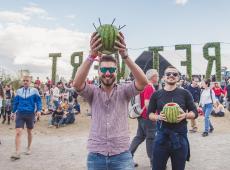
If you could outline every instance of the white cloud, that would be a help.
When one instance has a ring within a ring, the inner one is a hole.
[[[26,21],[30,20],[30,16],[26,15],[22,13],[9,11],[0,11],[0,21],[5,22],[21,23],[25,21]]]
[[[71,19],[76,19],[76,15],[72,14],[71,15],[67,15],[66,18]]]
[[[33,15],[34,14],[39,15],[37,14],[41,15],[39,14],[43,15],[47,15],[47,12],[43,9],[36,6],[27,6],[29,7],[24,7],[23,10],[26,14]]]
[[[23,13],[24,13],[29,16],[36,16],[41,19],[48,20],[54,20],[54,18],[49,16],[47,11],[44,9],[39,7],[35,4],[30,4],[32,5],[23,8]]]
[[[176,4],[180,5],[184,5],[189,1],[187,0],[176,0]]]
[[[43,74],[44,77],[51,74],[51,68],[52,62],[50,57],[49,59],[49,53],[62,53],[62,57],[58,59],[57,69],[57,73],[67,78],[70,78],[72,71],[72,67],[70,64],[70,57],[73,52],[80,51],[84,51],[85,55],[88,51],[89,43],[89,34],[81,32],[74,30],[69,30],[65,28],[60,28],[50,29],[42,27],[26,26],[19,24],[10,24],[0,28],[0,56],[1,64],[4,65],[4,61],[8,61],[10,59],[11,63],[7,66],[11,69],[16,71],[18,71],[14,68],[21,69],[29,68],[32,73],[36,76],[36,74]]]
[[[55,18],[51,17],[46,10],[39,7],[35,4],[32,4],[28,6],[23,8],[21,12],[20,10],[19,12],[4,10],[6,11],[0,11],[0,22],[7,23],[24,23],[29,21],[33,19],[51,20],[55,20]]]

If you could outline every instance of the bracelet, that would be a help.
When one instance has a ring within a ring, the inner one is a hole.
[[[91,61],[89,62],[94,62],[95,61],[95,57],[94,59],[90,54],[87,58],[87,60]]]
[[[121,58],[124,60],[128,58],[128,54],[123,57]]]
[[[126,48],[125,53],[125,55],[121,57],[123,58],[121,59],[125,59],[124,60],[128,58],[128,52]]]

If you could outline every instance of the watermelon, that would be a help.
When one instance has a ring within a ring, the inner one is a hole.
[[[117,40],[117,36],[119,33],[119,31],[117,27],[111,24],[106,24],[102,25],[97,28],[97,32],[98,32],[102,40],[102,47],[99,51],[104,54],[108,54],[109,55],[117,52],[116,48],[115,50],[114,47],[115,41]]]
[[[167,121],[167,122],[172,123],[177,123],[177,118],[180,113],[179,109],[179,105],[176,103],[168,103],[164,105],[163,109],[163,113],[165,114]]]

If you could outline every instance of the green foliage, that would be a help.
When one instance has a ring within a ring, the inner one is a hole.
[[[181,66],[187,66],[186,69],[187,74],[190,81],[192,78],[192,65],[191,50],[191,44],[182,44],[180,45],[175,45],[175,50],[184,50],[185,48],[186,52],[186,61],[181,61]]]
[[[74,79],[76,73],[79,66],[82,64],[83,60],[83,52],[74,52],[71,56],[71,65],[73,66],[72,79]],[[79,57],[79,62],[77,63],[75,63],[75,58],[78,57]]]
[[[57,61],[57,57],[61,57],[61,53],[51,53],[50,52],[49,57],[53,58],[52,61],[52,82],[55,83],[56,83],[56,75]]]
[[[17,79],[14,80],[10,83],[12,86],[14,90],[19,89],[21,85],[21,80]]]
[[[123,60],[122,60],[120,65],[120,58],[118,53],[115,53],[115,57],[117,61],[118,65],[117,63],[117,81],[120,82],[118,81],[122,78],[120,77],[124,77],[125,73],[125,68],[126,66]]]
[[[216,77],[217,81],[221,81],[221,58],[220,47],[220,43],[218,42],[213,42],[211,43],[206,43],[204,47],[203,48],[203,56],[207,61],[208,59],[208,64],[206,72],[206,78],[210,78],[211,76],[211,74],[214,60],[216,63]],[[209,48],[214,48],[215,50],[215,54],[214,56],[210,56],[209,53]]]
[[[157,52],[165,50],[164,49],[164,47],[162,46],[157,46],[155,47],[149,47],[149,51],[152,51],[153,53],[153,69],[155,69],[159,71],[159,53]]]

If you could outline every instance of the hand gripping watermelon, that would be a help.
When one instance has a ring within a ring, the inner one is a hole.
[[[116,48],[115,50],[114,48],[115,42],[117,39],[118,33],[119,35],[119,30],[125,26],[121,27],[120,28],[120,25],[118,29],[115,25],[114,27],[113,22],[114,24],[115,18],[112,23],[113,24],[106,24],[101,25],[101,22],[99,17],[100,26],[98,28],[93,24],[96,30],[99,34],[101,38],[102,43],[102,47],[99,51],[104,54],[108,54],[109,55],[117,52]]]
[[[180,113],[180,108],[178,104],[176,103],[167,103],[163,108],[163,113],[165,114],[167,121],[167,122],[172,123],[177,123],[177,118]]]

